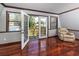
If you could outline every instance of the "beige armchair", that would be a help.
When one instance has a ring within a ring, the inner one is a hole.
[[[60,28],[58,29],[58,33],[59,39],[60,39],[64,41],[73,42],[75,41],[75,37],[74,33],[69,32],[66,28]]]

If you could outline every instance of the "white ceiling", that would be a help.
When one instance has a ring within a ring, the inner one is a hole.
[[[68,10],[79,7],[79,3],[5,3],[5,5],[9,6],[13,6],[18,7],[31,9],[44,11],[56,13],[61,13]]]

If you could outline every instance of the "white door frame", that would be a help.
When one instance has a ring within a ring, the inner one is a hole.
[[[21,11],[21,48],[22,50],[29,41],[29,15],[24,12],[25,11]],[[28,18],[28,37],[26,41],[24,43],[24,16],[25,14]]]
[[[48,17],[46,20],[46,36],[41,36],[41,25],[40,27],[41,23],[40,17],[47,17],[45,16],[39,16],[39,38],[47,38],[47,21]]]

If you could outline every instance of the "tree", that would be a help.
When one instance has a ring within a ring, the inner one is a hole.
[[[32,16],[30,16],[29,21],[29,28],[33,36],[35,35],[36,26],[35,22],[35,18]]]

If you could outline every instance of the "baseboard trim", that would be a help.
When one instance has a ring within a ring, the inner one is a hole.
[[[77,37],[76,40],[79,40]]]
[[[53,36],[51,36],[47,38],[58,37],[58,35],[57,35]]]

